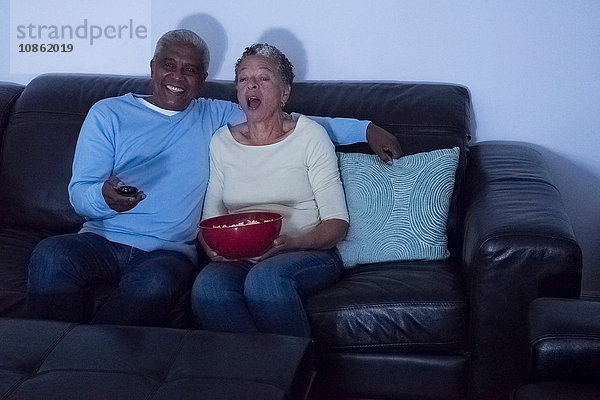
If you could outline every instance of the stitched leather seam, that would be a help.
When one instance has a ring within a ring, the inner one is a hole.
[[[181,380],[193,378],[208,380],[242,382],[250,382],[257,385],[261,385],[274,388],[279,392],[283,392],[283,388],[267,382],[261,382],[256,380],[239,378],[233,378],[213,376],[182,376],[180,379],[164,380],[158,384],[156,386],[149,394],[148,399],[151,399],[155,397],[157,392],[164,383],[172,383]],[[91,369],[57,368],[59,369],[48,370],[36,376],[40,376],[57,372],[77,372],[101,374],[116,374],[133,376],[137,376],[148,379],[155,382],[159,381],[145,374],[128,371],[113,370]],[[2,397],[2,399],[6,399],[9,397],[13,390],[11,390],[6,397]],[[24,378],[18,383],[22,383],[30,378]]]
[[[323,313],[334,312],[339,311],[354,310],[369,309],[386,307],[399,306],[435,306],[449,308],[453,307],[457,305],[465,305],[467,302],[400,302],[398,303],[384,303],[367,305],[347,306],[317,311],[310,311],[309,314],[313,315]]]
[[[400,343],[372,344],[368,344],[360,345],[362,344],[340,346],[332,347],[327,348],[333,350],[340,349],[349,349],[372,348],[376,348],[399,347],[410,347],[412,346],[417,347],[437,345],[461,345],[466,343],[466,341],[450,341],[448,342],[422,342]]]
[[[596,335],[574,334],[554,334],[552,335],[547,335],[536,338],[532,341],[532,346],[537,345],[542,342],[547,341],[558,339],[559,340],[579,340],[583,339],[595,341],[600,341],[600,336]]]
[[[40,368],[50,354],[62,341],[78,324],[71,324],[62,333],[49,347],[40,359],[38,364],[29,374],[13,384],[6,392],[2,399],[3,400],[9,398],[11,394],[15,391],[25,382],[33,377],[33,376],[40,375],[38,372]]]
[[[165,373],[160,382],[156,387],[153,392],[149,395],[148,400],[150,400],[155,397],[158,391],[163,384],[168,383],[176,382],[178,380],[193,378],[197,378],[214,380],[229,381],[244,381],[271,387],[275,388],[279,391],[283,390],[279,387],[267,382],[260,382],[255,380],[239,378],[229,378],[225,377],[201,375],[199,376],[183,376],[179,379],[167,379],[179,355],[183,350],[185,343],[185,339],[193,334],[190,330],[181,338],[180,345],[177,351],[175,351],[172,359],[168,368],[165,369]]]
[[[148,399],[149,400],[155,397],[161,387],[168,381],[167,379],[170,374],[177,359],[181,353],[183,349],[185,343],[185,339],[191,335],[191,331],[187,331],[181,338],[178,348],[174,353],[169,363],[167,368],[165,368],[163,376],[160,379],[160,383],[157,384],[153,391],[149,394]]]
[[[129,371],[125,370],[109,369],[81,368],[55,368],[35,375],[37,376],[41,376],[58,372],[80,372],[85,373],[108,374],[117,374],[135,376],[143,377],[148,379],[159,383],[160,379],[156,379],[142,372]]]

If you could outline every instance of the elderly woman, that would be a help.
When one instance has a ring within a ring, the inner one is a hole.
[[[294,75],[291,64],[284,54],[272,45],[256,44],[247,48],[235,66],[235,80],[239,105],[246,115],[247,122],[218,130],[213,137],[210,151],[211,163],[210,176],[203,212],[204,219],[224,214],[251,211],[273,211],[283,215],[282,232],[268,252],[254,260],[226,260],[203,243],[204,248],[212,260],[198,275],[192,290],[192,309],[204,329],[237,332],[266,332],[310,337],[310,330],[303,304],[303,298],[335,282],[341,273],[341,262],[333,248],[345,236],[348,226],[348,216],[334,148],[325,130],[318,124],[304,116],[289,115],[282,110],[289,97]]]

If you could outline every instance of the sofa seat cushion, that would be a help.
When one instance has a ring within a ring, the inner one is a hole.
[[[447,261],[396,262],[362,265],[344,272],[343,278],[336,284],[308,298],[306,304],[316,348],[320,350],[365,349],[387,349],[452,351],[462,348],[467,339],[467,303],[461,281],[459,270],[453,262]]]
[[[25,316],[25,308],[27,281],[27,268],[31,252],[37,243],[51,234],[44,231],[29,228],[15,227],[0,227],[0,253],[2,256],[0,259],[0,315],[7,317],[20,317]]]

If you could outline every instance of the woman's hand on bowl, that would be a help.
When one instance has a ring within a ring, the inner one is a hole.
[[[253,258],[247,260],[251,262],[256,263],[280,253],[293,250],[295,245],[294,238],[287,235],[279,235],[273,242],[272,247],[262,254]]]
[[[204,250],[205,254],[212,260],[210,261],[218,262],[222,262],[237,261],[239,260],[234,260],[228,259],[220,255],[214,250],[207,245],[200,235],[199,238],[199,242]]]
[[[209,247],[202,239],[200,242],[207,256],[214,262],[231,262],[244,261],[248,261],[252,262],[250,258],[249,260],[231,259],[227,258],[218,254],[218,252]]]

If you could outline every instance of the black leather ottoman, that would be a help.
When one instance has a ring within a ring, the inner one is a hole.
[[[246,335],[175,329],[100,325],[80,325],[54,321],[15,319],[0,319],[0,399],[84,400],[89,399],[133,400],[142,399],[203,399],[303,399],[310,386],[313,374],[309,339],[263,334]]]

